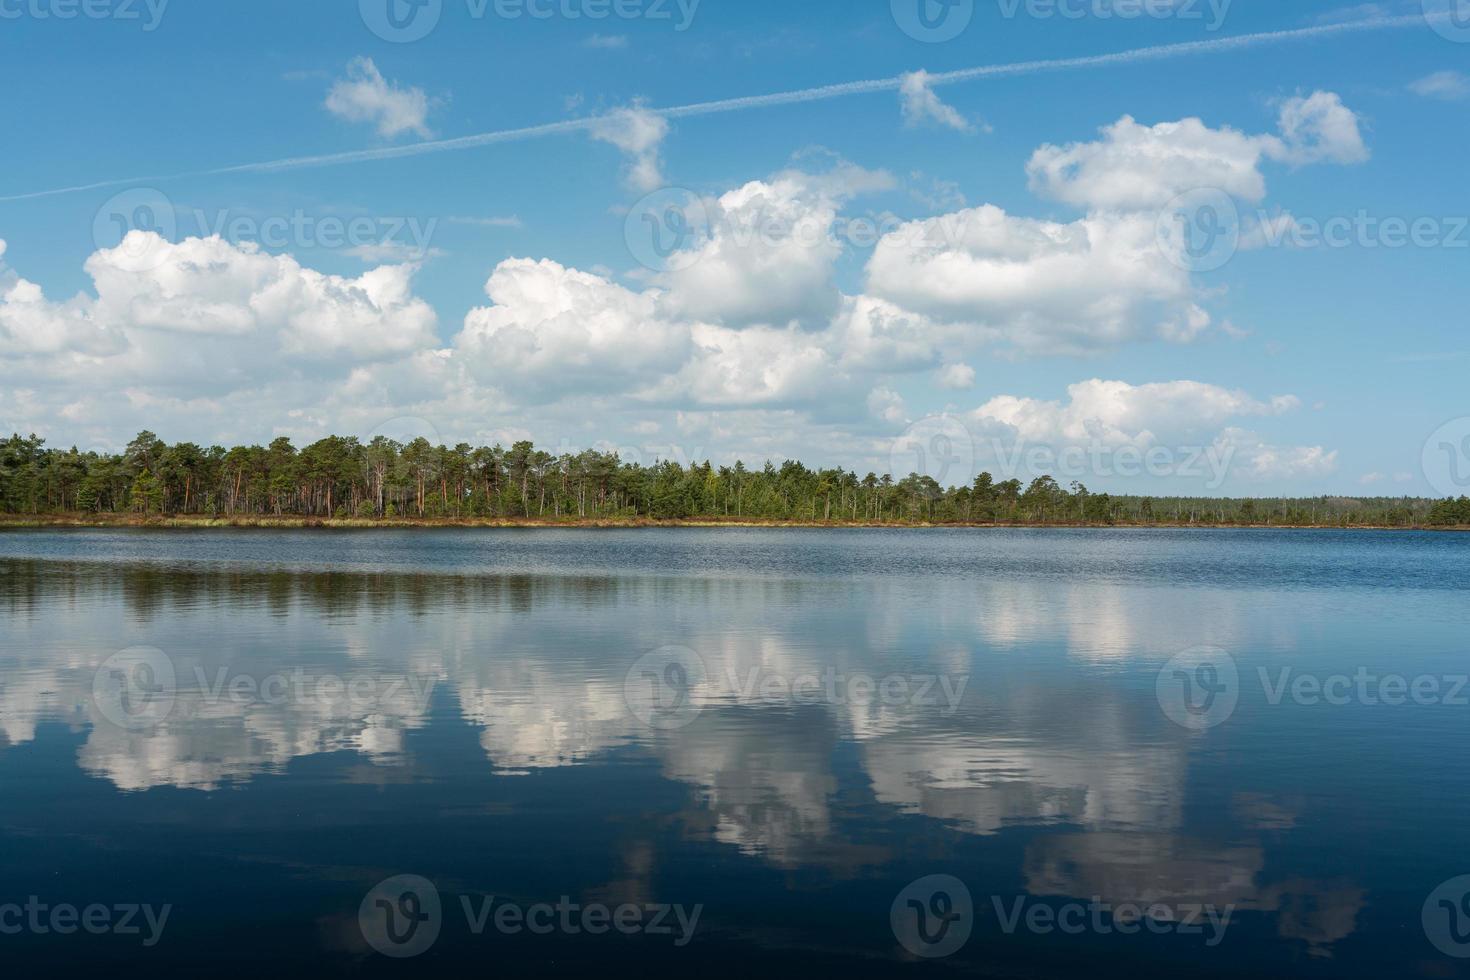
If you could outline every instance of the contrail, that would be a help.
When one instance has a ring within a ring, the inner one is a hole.
[[[1373,18],[1342,23],[1155,46],[1108,54],[982,66],[929,75],[930,84],[949,85],[980,79],[1142,63],[1207,53],[1226,52],[1306,39],[1423,26],[1440,15],[1428,14]],[[143,183],[253,172],[270,172],[368,162],[459,150],[589,130],[603,121],[599,116],[392,147],[289,158],[174,174],[117,179],[0,197],[2,203]],[[905,79],[901,76],[855,81],[793,91],[711,101],[666,108],[649,107],[646,111],[673,119],[803,103],[898,90]]]

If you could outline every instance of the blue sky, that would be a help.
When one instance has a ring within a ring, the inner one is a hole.
[[[980,467],[1028,478],[1028,462],[1097,488],[1154,493],[1451,493],[1461,486],[1437,454],[1465,438],[1469,235],[1463,172],[1470,141],[1470,29],[1447,17],[1458,0],[1348,4],[1251,0],[979,0],[947,6],[934,0],[491,1],[211,2],[82,0],[0,0],[0,67],[11,139],[0,194],[0,429],[39,432],[53,443],[115,449],[145,425],[167,439],[218,442],[424,432],[450,442],[533,439],[552,448],[619,447],[627,457],[799,458],[859,469],[901,469],[937,435],[966,442],[942,475],[955,480]],[[661,110],[865,81],[855,92],[668,115]],[[395,156],[380,151],[572,121],[538,134]],[[943,73],[1031,62],[1049,64],[957,81]],[[320,165],[226,168],[340,154],[350,159]],[[412,34],[406,41],[385,25],[389,2]],[[1145,53],[1094,65],[1066,61],[1132,51]],[[671,256],[648,249],[659,226]],[[922,2],[937,34],[915,25]]]

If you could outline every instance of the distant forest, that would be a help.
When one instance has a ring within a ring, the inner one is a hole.
[[[602,451],[554,455],[524,441],[505,447],[435,446],[422,438],[403,444],[380,436],[365,444],[354,438],[328,437],[298,450],[284,437],[264,447],[203,447],[190,443],[168,444],[143,431],[118,455],[46,448],[42,438],[15,435],[0,444],[0,512],[15,515],[111,514],[144,516],[287,517],[381,520],[398,519],[686,519],[888,523],[1021,524],[1169,524],[1398,527],[1470,525],[1470,500],[1368,497],[1229,499],[1108,495],[1043,476],[1024,484],[983,473],[967,486],[943,487],[927,475],[859,475],[839,469],[813,469],[793,460],[762,467],[629,463]]]

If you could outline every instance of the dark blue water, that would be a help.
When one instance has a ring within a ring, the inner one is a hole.
[[[286,960],[316,976],[476,971],[511,976],[561,973],[1064,976],[1470,976],[1470,852],[1470,536],[1368,532],[541,530],[413,532],[0,532],[0,959],[9,975],[258,975]]]

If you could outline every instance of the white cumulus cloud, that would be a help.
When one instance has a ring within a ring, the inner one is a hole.
[[[955,109],[942,101],[933,90],[930,74],[921,70],[902,76],[900,94],[903,117],[906,125],[915,126],[928,122],[963,132],[969,132],[974,128],[970,121]]]
[[[325,106],[332,114],[351,122],[372,124],[383,138],[392,138],[410,132],[428,139],[432,134],[427,123],[432,100],[419,88],[402,88],[384,78],[371,58],[358,56],[348,64],[345,78],[335,82],[328,94]]]
[[[1410,84],[1410,90],[1420,96],[1448,101],[1455,101],[1470,98],[1470,75],[1454,70],[1444,70],[1426,76]]]
[[[1278,396],[1262,401],[1244,392],[1195,381],[1180,381],[1134,385],[1122,381],[1093,379],[1068,386],[1066,401],[1002,395],[992,399],[973,412],[972,419],[988,429],[1000,425],[1021,441],[1057,444],[1152,445],[1162,439],[1198,438],[1203,434],[1213,435],[1225,422],[1238,418],[1278,416],[1299,408],[1299,400],[1292,396]]]
[[[655,190],[664,183],[660,159],[660,148],[669,131],[669,124],[665,117],[644,108],[635,106],[616,110],[597,119],[590,132],[593,139],[613,145],[625,154],[628,159],[625,180],[633,190],[645,193]]]
[[[1138,210],[1159,207],[1181,193],[1198,188],[1217,188],[1244,200],[1257,201],[1265,196],[1265,179],[1258,168],[1265,149],[1261,139],[1227,128],[1212,129],[1196,118],[1145,126],[1128,116],[1103,129],[1101,140],[1064,146],[1044,145],[1035,152],[1026,166],[1034,192],[1080,207],[1116,210]]]
[[[952,326],[974,347],[988,342],[1035,354],[1077,353],[1151,337],[1181,342],[1196,338],[1212,320],[1199,303],[1190,273],[1167,260],[1158,248],[1154,216],[1100,213],[1066,224],[1013,216],[988,204],[951,215],[910,223],[887,235],[876,248],[867,266],[868,291],[898,306]]]
[[[1347,162],[1365,155],[1357,119],[1335,96],[1314,93],[1282,104],[1280,134],[1250,135],[1191,119],[1145,126],[1126,116],[1091,142],[1040,148],[1027,169],[1036,192],[1080,209],[1075,219],[1047,220],[986,205],[890,223],[867,259],[842,232],[858,195],[894,189],[892,176],[840,162],[822,174],[790,168],[704,200],[710,222],[666,273],[623,282],[601,265],[579,270],[549,258],[518,256],[487,265],[486,302],[468,312],[452,341],[441,341],[435,311],[413,291],[417,264],[400,262],[340,276],[216,236],[172,242],[140,231],[87,259],[90,291],[57,300],[0,261],[0,426],[84,440],[145,425],[173,439],[315,438],[334,430],[364,435],[395,415],[434,418],[448,441],[530,436],[548,444],[643,438],[652,432],[702,442],[712,457],[746,453],[885,467],[892,437],[920,407],[915,399],[974,388],[983,358],[1090,355],[1129,343],[1195,340],[1215,327],[1209,284],[1165,257],[1157,241],[1157,209],[1177,193],[1208,183],[1247,201],[1265,200],[1264,163]],[[1219,446],[1252,478],[1288,480],[1331,472],[1337,454],[1254,431],[1297,407],[1292,397],[1264,398],[1197,381],[1136,384],[1096,379],[1075,384],[1061,400],[987,394],[966,418],[979,432],[1063,444]],[[642,186],[657,173],[666,121],[637,107],[608,115],[598,136],[630,156],[629,181]],[[457,219],[462,222],[516,228],[518,218]]]
[[[1362,137],[1359,117],[1334,93],[1320,91],[1284,100],[1279,111],[1278,134],[1250,135],[1228,127],[1212,128],[1196,117],[1144,126],[1128,115],[1102,130],[1102,139],[1059,146],[1047,144],[1035,151],[1027,166],[1032,189],[1039,194],[1086,209],[1129,211],[1157,208],[1182,193],[1203,188],[1217,189],[1247,202],[1259,202],[1266,194],[1266,182],[1260,166],[1265,158],[1298,166],[1316,163],[1352,164],[1366,160],[1369,154]]]
[[[1334,473],[1337,469],[1339,452],[1320,446],[1280,446],[1269,443],[1258,434],[1244,429],[1232,427],[1224,430],[1216,440],[1213,449],[1220,455],[1231,454],[1235,471],[1257,481],[1279,481],[1324,476]]]
[[[1365,161],[1371,156],[1361,134],[1361,120],[1355,112],[1344,105],[1336,93],[1318,91],[1309,96],[1289,98],[1282,104],[1279,120],[1281,139],[1280,147],[1271,145],[1272,156],[1298,166],[1316,163],[1357,164]]]
[[[832,230],[843,204],[857,193],[891,186],[890,176],[846,165],[825,176],[788,171],[763,181],[752,181],[707,203],[709,233],[675,264],[676,270],[663,279],[669,290],[664,303],[673,315],[737,326],[823,320],[831,316],[840,302],[832,271],[844,248]]]
[[[658,291],[634,292],[601,276],[566,267],[550,260],[509,259],[496,267],[484,288],[493,305],[469,311],[455,345],[479,375],[504,387],[540,399],[580,390],[629,390],[681,366],[691,346],[690,327],[658,316]]]
[[[967,364],[961,363],[947,364],[938,372],[936,380],[941,388],[953,390],[961,390],[973,387],[976,376],[975,370]]]

